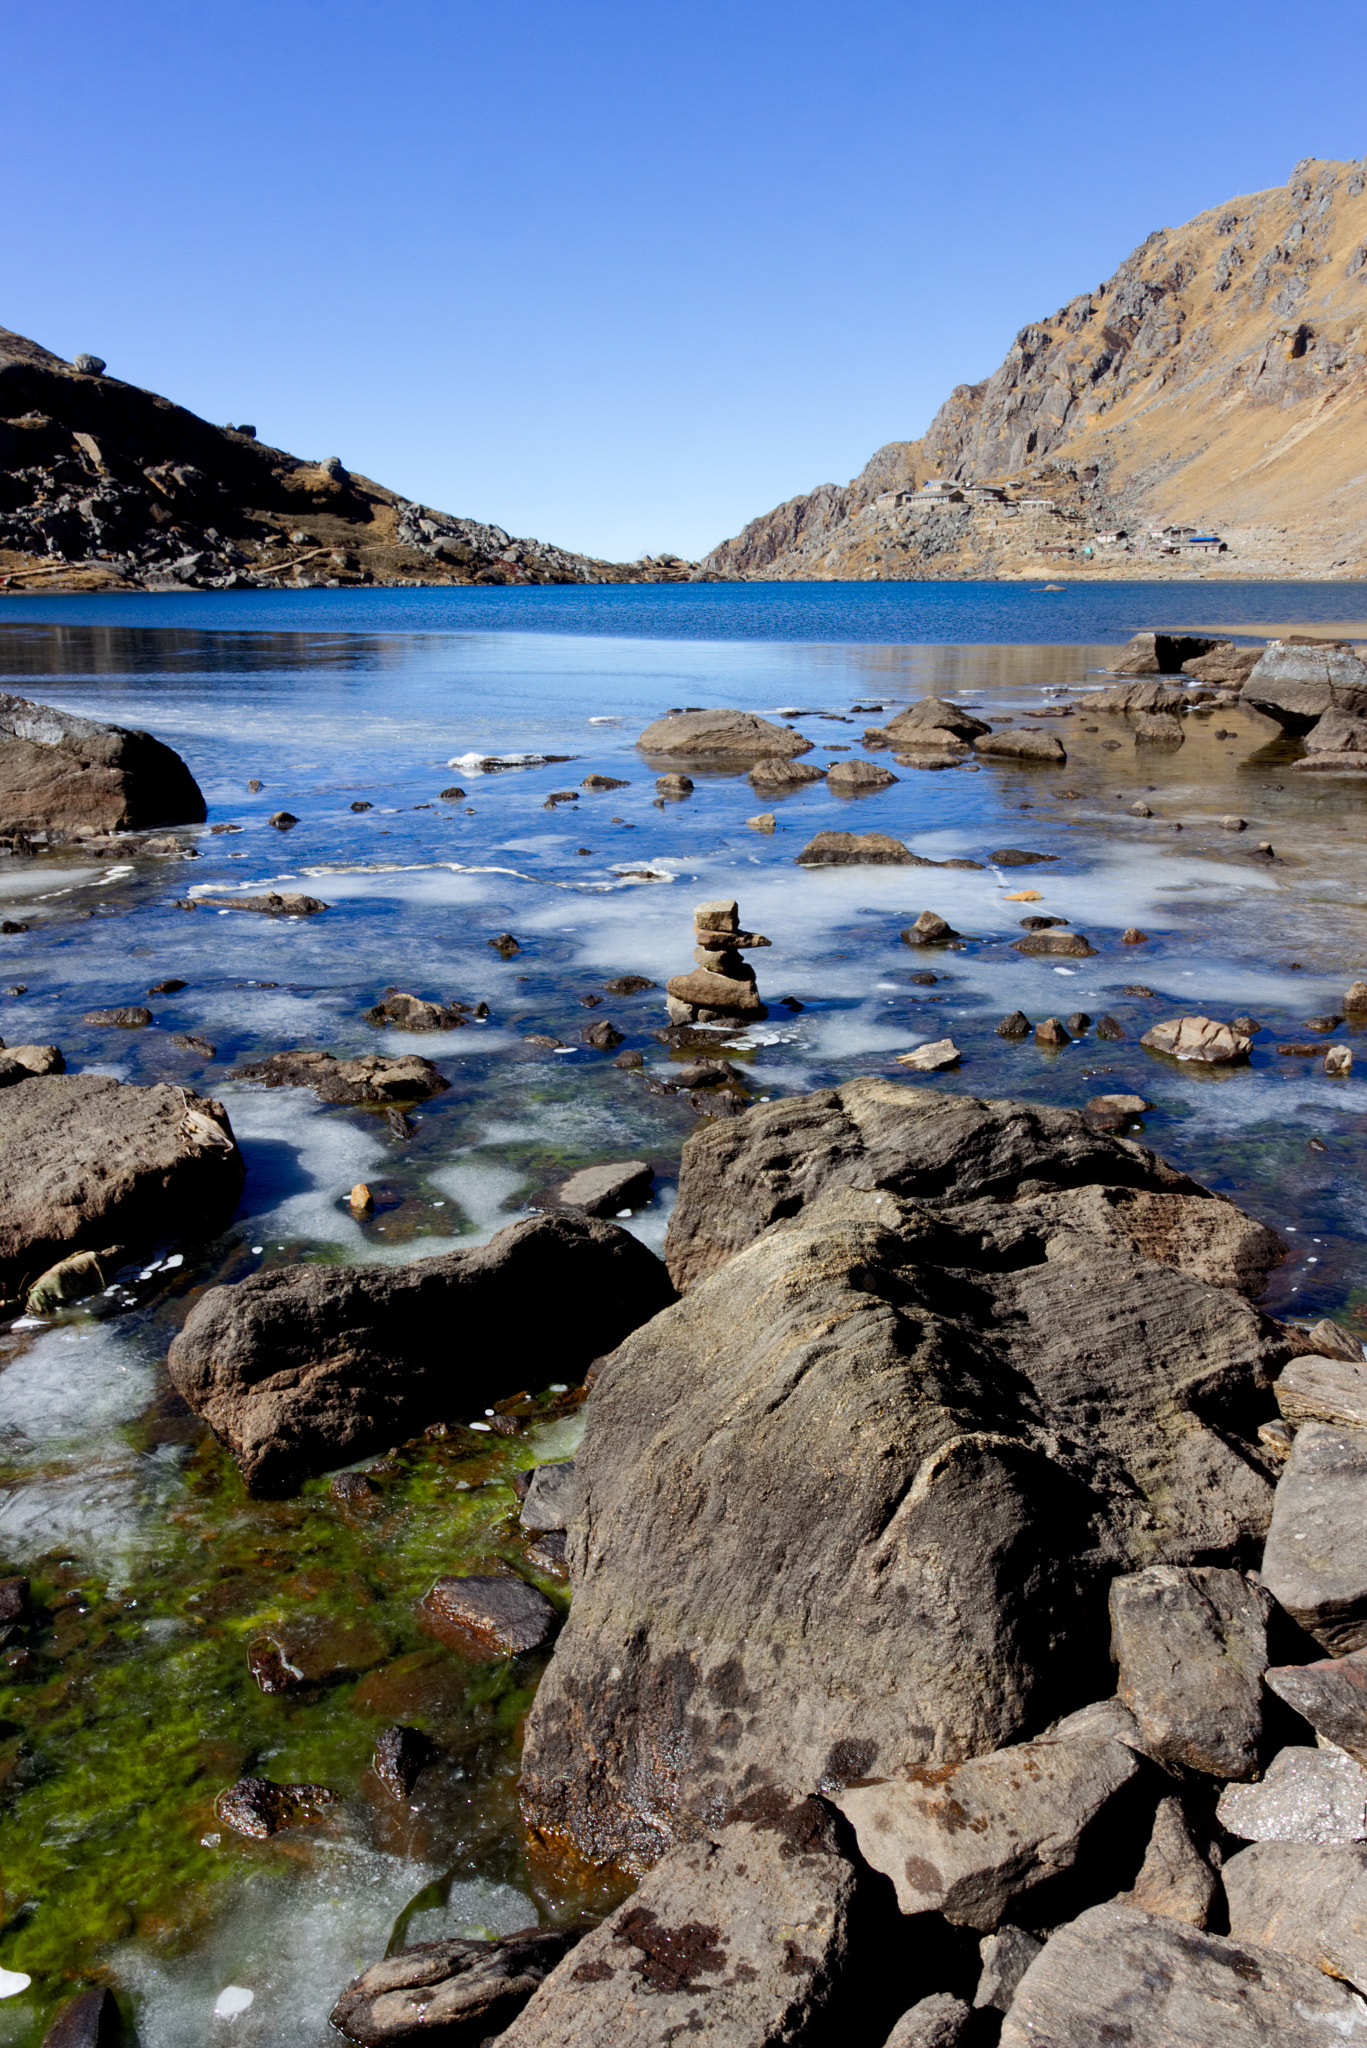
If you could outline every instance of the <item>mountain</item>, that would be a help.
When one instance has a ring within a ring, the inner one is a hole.
[[[1071,576],[1362,576],[1367,570],[1367,164],[1308,160],[1298,164],[1288,184],[1214,207],[1180,228],[1155,231],[1105,283],[1020,331],[1003,363],[986,382],[956,387],[921,440],[888,443],[846,487],[826,485],[781,505],[714,549],[703,566],[717,575],[781,579],[1036,577],[1065,566]],[[1190,543],[1213,531],[1226,551]]]
[[[682,581],[700,572],[670,555],[625,565],[597,561],[536,540],[514,538],[498,526],[440,513],[348,471],[337,457],[308,461],[259,442],[253,426],[214,426],[165,398],[109,376],[100,358],[83,355],[68,363],[36,343],[0,326],[0,588],[15,591],[278,587],[308,585],[600,583]]]

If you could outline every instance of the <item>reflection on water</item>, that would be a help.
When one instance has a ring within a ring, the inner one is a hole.
[[[402,1921],[428,1930],[582,1905],[525,1860],[513,1802],[519,1727],[536,1671],[469,1666],[419,1633],[413,1605],[438,1571],[528,1562],[508,1478],[517,1467],[573,1452],[578,1419],[529,1358],[526,1383],[550,1419],[509,1440],[453,1431],[400,1449],[369,1519],[313,1484],[293,1503],[249,1503],[230,1464],[170,1393],[161,1361],[195,1288],[301,1258],[395,1261],[477,1242],[595,1159],[649,1158],[657,1193],[628,1225],[658,1249],[695,1104],[667,1087],[680,1062],[660,1041],[663,980],[689,966],[691,904],[727,894],[774,944],[755,958],[771,1016],[727,1049],[758,1097],[874,1073],[904,1079],[897,1052],[952,1034],[963,1065],[917,1085],[1080,1106],[1099,1091],[1143,1094],[1147,1141],[1287,1233],[1292,1252],[1266,1297],[1275,1312],[1360,1319],[1367,1074],[1336,1080],[1279,1044],[1344,1042],[1367,1059],[1356,1022],[1311,1031],[1367,966],[1360,786],[1294,773],[1295,750],[1253,713],[1195,713],[1179,749],[1137,749],[1126,721],[1079,713],[1056,721],[1068,765],[898,773],[894,787],[856,802],[817,786],[775,801],[732,773],[698,774],[691,799],[662,806],[634,735],[671,703],[790,709],[820,764],[856,755],[876,713],[934,690],[1015,720],[1094,678],[1110,641],[1179,601],[1152,586],[1096,595],[1077,646],[1045,645],[1030,591],[918,585],[914,592],[382,593],[230,598],[23,601],[0,610],[0,684],[156,732],[184,752],[209,799],[209,823],[178,835],[198,859],[49,857],[0,863],[0,908],[29,930],[0,939],[0,1036],[62,1045],[70,1065],[212,1091],[226,1102],[249,1161],[243,1211],[223,1240],[185,1243],[182,1267],[124,1274],[130,1291],[0,1335],[0,1568],[32,1572],[40,1619],[0,1701],[0,1796],[8,1799],[0,1964],[34,1974],[34,1991],[0,2007],[0,2043],[31,2044],[63,1990],[109,1976],[135,2003],[143,2048],[176,2048],[226,2028],[259,2042],[323,2040],[327,2003]],[[399,1134],[380,1116],[231,1080],[232,1066],[292,1046],[422,1051],[451,1081]],[[261,1630],[302,1613],[374,1627],[375,1663],[306,1695],[262,1696],[247,1673],[246,1650]],[[214,1823],[214,1793],[246,1769],[328,1784],[340,1797],[327,1826],[252,1845]],[[1249,1068],[1208,1074],[1155,1059],[1136,1042],[1151,1023],[1190,1010],[1262,1023]],[[794,855],[820,829],[890,831],[932,860],[971,859],[981,868],[797,868]],[[409,1807],[388,1805],[366,1767],[376,1731],[400,1719],[432,1731],[444,1756]],[[489,1022],[434,1036],[377,1033],[362,1014],[388,986],[490,1007]],[[201,892],[302,887],[331,906],[306,922],[179,907]],[[996,1021],[1015,1007],[1033,1017],[1111,1014],[1126,1036],[1099,1041],[1090,1027],[1059,1052],[996,1036]],[[1099,950],[1067,962],[1015,954],[1022,915],[1065,917]],[[459,755],[530,750],[572,757],[543,767],[452,780]],[[899,936],[923,908],[950,919],[959,946],[913,955]],[[146,1000],[155,1022],[131,1033],[84,1024],[86,1010]],[[955,618],[957,645],[891,644],[901,619]],[[606,1017],[646,1062],[633,1074],[582,1036]],[[1276,586],[1277,609],[1330,617],[1331,595]],[[629,785],[546,808],[595,770]],[[254,1995],[232,2023],[209,2018],[228,1984]],[[358,1178],[376,1192],[374,1216],[355,1219],[345,1197]],[[1009,613],[1015,645],[966,644]],[[1268,593],[1225,584],[1219,603],[1262,607]],[[625,973],[657,984],[627,997],[603,987]],[[1028,867],[993,860],[1008,847],[1052,857]],[[508,930],[521,948],[505,961],[489,942]],[[762,808],[777,813],[771,837],[746,824]]]

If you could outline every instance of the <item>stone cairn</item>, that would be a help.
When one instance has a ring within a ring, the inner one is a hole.
[[[695,969],[668,980],[666,1001],[670,1022],[677,1024],[763,1019],[768,1013],[758,994],[754,969],[741,958],[742,951],[769,946],[768,937],[741,929],[735,900],[717,900],[697,905],[694,914]]]

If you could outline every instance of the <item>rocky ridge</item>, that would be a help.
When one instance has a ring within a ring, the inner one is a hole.
[[[887,443],[847,486],[823,485],[762,515],[706,556],[704,567],[722,574],[780,580],[1035,577],[1066,565],[1070,576],[1361,575],[1367,562],[1367,537],[1357,485],[1367,446],[1367,165],[1310,159],[1298,164],[1286,186],[1232,199],[1176,229],[1158,229],[1102,285],[1022,328],[993,376],[955,389],[920,440]],[[1225,554],[1191,547],[1191,539],[1214,531],[1226,541]]]

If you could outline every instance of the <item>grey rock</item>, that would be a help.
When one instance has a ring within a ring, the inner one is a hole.
[[[106,367],[105,359],[90,353],[80,353],[72,358],[72,368],[81,373],[91,375],[101,375]]]
[[[900,2018],[887,2038],[883,2048],[958,2048],[967,2039],[974,2008],[949,1993],[935,1993],[919,2001]]]
[[[1356,1363],[1342,1357],[1309,1355],[1292,1359],[1273,1388],[1282,1417],[1294,1425],[1315,1421],[1367,1432],[1367,1365],[1360,1353]]]
[[[1346,2043],[1357,2048],[1367,2041],[1367,2010],[1353,1991],[1304,1962],[1272,1949],[1199,1931],[1170,1918],[1116,1905],[1096,1906],[1052,1934],[1043,1953],[1023,1979],[1000,2035],[1001,2048],[1095,2048],[1101,2043],[1123,2042],[1126,2048],[1273,2048],[1273,2044]]]
[[[996,1933],[985,1936],[980,1945],[982,1972],[974,1997],[975,2009],[993,2008],[1004,2013],[1009,2009],[1019,1984],[1026,1971],[1042,1951],[1044,1943],[1024,1929],[1006,1924]]]
[[[922,863],[902,842],[884,833],[855,834],[823,830],[795,857],[798,864],[810,866],[827,865],[876,864],[918,865]]]
[[[812,1799],[793,1806],[761,1792],[750,1803],[755,1815],[708,1831],[666,1853],[629,1900],[588,1935],[547,1980],[499,2043],[499,2048],[666,2048],[688,2036],[706,2040],[709,2048],[776,2048],[808,2038],[825,2016],[851,1950],[850,1925],[858,1881],[855,1868],[840,1847],[832,1816]]]
[[[1313,1421],[1300,1428],[1278,1485],[1262,1566],[1264,1584],[1283,1608],[1329,1652],[1340,1656],[1367,1644],[1367,1432]]]
[[[747,712],[734,709],[719,709],[683,713],[655,721],[643,731],[636,744],[640,750],[650,755],[698,760],[754,761],[764,757],[791,757],[809,752],[813,743],[800,733]]]
[[[565,1207],[581,1209],[591,1216],[612,1216],[624,1208],[636,1208],[649,1199],[654,1179],[653,1169],[648,1161],[636,1160],[582,1169],[559,1186],[556,1198]]]
[[[1114,1903],[1130,1905],[1139,1910],[1171,1917],[1198,1928],[1206,1927],[1220,1894],[1220,1881],[1198,1847],[1180,1799],[1171,1795],[1159,1801],[1144,1860],[1132,1891],[1119,1895]]]
[[[1031,760],[1054,765],[1065,764],[1068,756],[1060,740],[1053,734],[1022,728],[1013,728],[980,737],[974,741],[974,752],[986,757]]]
[[[1188,700],[1188,693],[1178,684],[1155,681],[1142,681],[1120,685],[1100,693],[1087,702],[1087,710],[1124,712],[1143,715],[1176,713]],[[1141,815],[1151,815],[1146,806]]]
[[[1273,641],[1252,671],[1243,689],[1242,701],[1282,725],[1291,734],[1305,734],[1326,714],[1336,710],[1352,718],[1367,717],[1367,666],[1344,644],[1297,645]]]
[[[1341,1657],[1299,1665],[1271,1667],[1263,1674],[1268,1688],[1297,1712],[1327,1742],[1340,1749],[1360,1763],[1367,1764],[1367,1649]]]
[[[1267,1663],[1267,1624],[1272,1602],[1267,1593],[1230,1568],[1160,1565],[1113,1580],[1110,1592],[1113,1655],[1119,1667],[1119,1695],[1134,1715],[1148,1754],[1226,1779],[1250,1779],[1257,1775],[1262,1723],[1262,1675]]]
[[[350,1984],[330,2013],[331,2026],[359,2048],[409,2048],[409,2044],[473,2042],[488,2039],[511,2023],[577,1940],[577,1931],[531,1928],[494,1940],[451,1939],[409,1947],[371,1966]]]
[[[816,765],[779,756],[761,758],[750,770],[747,778],[757,793],[766,794],[782,793],[823,781],[827,772]]]
[[[945,734],[961,742],[968,742],[991,733],[990,725],[951,701],[932,696],[921,700],[896,714],[883,730],[896,745],[914,745],[921,734],[929,730]]]
[[[1204,1064],[1231,1064],[1247,1058],[1251,1043],[1251,1039],[1227,1024],[1201,1016],[1186,1016],[1160,1022],[1143,1034],[1139,1043],[1148,1049],[1180,1061]]]
[[[1367,717],[1351,715],[1336,707],[1325,712],[1304,736],[1307,753],[1367,753]],[[1367,681],[1367,669],[1363,678]]]
[[[1361,1989],[1367,1988],[1367,1847],[1284,1841],[1260,1841],[1227,1860],[1222,1871],[1232,1936],[1293,1955]]]
[[[539,1649],[550,1637],[556,1626],[556,1611],[543,1594],[518,1578],[482,1575],[440,1576],[418,1606],[422,1627],[444,1641],[468,1651],[472,1646],[504,1656]]]
[[[524,1754],[523,1807],[535,1826],[575,1840],[583,1853],[644,1864],[755,1779],[794,1794],[1003,1747],[1105,1683],[1085,1644],[1102,1583],[1149,1560],[1246,1555],[1266,1525],[1271,1495],[1252,1448],[1269,1374],[1290,1340],[1252,1307],[1156,1258],[1200,1256],[1201,1201],[1154,1201],[1147,1257],[1121,1234],[1132,1193],[1109,1186],[1028,1193],[1071,1156],[1079,1181],[1087,1169],[1071,1142],[1029,1173],[1022,1154],[1046,1113],[953,1100],[960,1146],[935,1156],[950,1127],[927,1118],[915,1147],[899,1117],[897,1158],[924,1203],[883,1192],[855,1144],[843,1164],[876,1185],[834,1187],[802,1208],[804,1178],[820,1181],[823,1116],[842,1103],[871,1117],[904,1091],[868,1082],[785,1107],[780,1172],[763,1182],[763,1200],[797,1210],[691,1286],[683,1301],[622,1344],[595,1377],[576,1466],[580,1500],[568,1543],[575,1605],[532,1709]],[[986,1158],[971,1138],[999,1137],[1000,1200],[977,1193]],[[1117,1165],[1127,1149],[1068,1116],[1053,1128],[1114,1149]],[[726,1215],[726,1176],[708,1174],[712,1214]],[[746,1193],[733,1225],[761,1227]],[[702,1272],[718,1248],[692,1243]]]
[[[0,1090],[0,1300],[14,1300],[53,1266],[79,1252],[98,1252],[113,1245],[148,1246],[190,1234],[210,1237],[230,1219],[243,1186],[244,1164],[223,1105],[175,1086],[139,1087],[94,1074],[30,1074],[21,1085]]]
[[[525,1384],[526,1360],[535,1357],[570,1380],[673,1297],[666,1273],[654,1254],[615,1224],[561,1213],[514,1222],[481,1247],[395,1267],[300,1266],[255,1274],[234,1286],[211,1287],[198,1299],[167,1360],[176,1389],[231,1450],[253,1492],[288,1493],[302,1477],[367,1456],[455,1413],[482,1407]],[[9,1100],[43,1083],[0,1096],[0,1119]]]
[[[1278,1752],[1261,1784],[1231,1784],[1220,1796],[1216,1813],[1227,1831],[1248,1841],[1290,1841],[1316,1843],[1346,1843],[1367,1839],[1367,1769],[1350,1757],[1326,1750],[1291,1746]]]
[[[849,796],[873,793],[894,785],[900,779],[888,770],[874,763],[856,759],[838,762],[829,768],[826,779],[828,788],[836,794]]]
[[[352,1059],[340,1059],[326,1052],[301,1048],[276,1053],[263,1061],[246,1063],[233,1070],[233,1079],[258,1082],[268,1087],[289,1086],[309,1087],[322,1101],[345,1104],[390,1103],[427,1099],[449,1088],[450,1083],[430,1061],[414,1054],[391,1057],[368,1053]]]
[[[1141,1770],[1137,1756],[1123,1743],[1083,1740],[1018,1745],[959,1764],[911,1768],[904,1777],[850,1788],[834,1800],[852,1824],[863,1858],[891,1880],[904,1915],[940,1911],[951,1923],[991,1932],[1036,1889],[1075,1865],[1088,1832]]]
[[[1181,672],[1184,664],[1209,655],[1222,644],[1218,639],[1207,636],[1166,634],[1146,631],[1135,634],[1108,668],[1110,673],[1123,676],[1171,675]]]
[[[520,1513],[520,1523],[525,1530],[540,1532],[567,1529],[573,1517],[576,1500],[576,1462],[572,1460],[535,1467]]]

